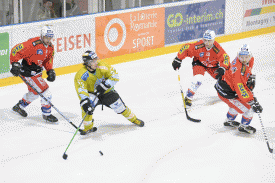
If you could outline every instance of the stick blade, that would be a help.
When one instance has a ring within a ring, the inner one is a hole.
[[[63,155],[63,159],[66,160],[68,156],[65,152]]]
[[[187,109],[185,107],[185,111],[187,119],[193,122],[199,123],[200,122],[202,121],[200,119],[196,119],[192,118],[188,115]]]

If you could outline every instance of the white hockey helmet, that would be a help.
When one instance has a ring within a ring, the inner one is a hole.
[[[241,62],[246,61],[247,62],[252,58],[252,54],[250,50],[248,45],[247,44],[243,44],[238,53],[237,52],[237,56]],[[245,60],[244,59],[245,57]]]
[[[206,30],[204,34],[203,35],[203,39],[208,40],[214,40],[216,36],[215,32],[212,30]]]
[[[47,26],[43,26],[43,28],[41,30],[41,38],[44,37],[44,36],[53,38],[54,37],[54,33],[53,29],[49,26],[45,25]]]

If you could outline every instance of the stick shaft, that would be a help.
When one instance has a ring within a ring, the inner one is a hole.
[[[29,86],[38,94],[41,96],[39,97],[41,97],[53,107],[63,118],[67,120],[70,124],[76,128],[77,128],[77,126],[71,122],[68,118],[61,113],[51,102],[47,100],[42,93],[38,92],[38,90],[29,83],[25,78],[20,75],[18,76]]]

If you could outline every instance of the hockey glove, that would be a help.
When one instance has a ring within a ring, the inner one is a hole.
[[[173,68],[174,70],[178,70],[181,66],[182,60],[181,60],[177,57],[176,56],[172,63]]]
[[[86,98],[80,101],[80,105],[83,109],[85,113],[88,113],[88,115],[92,115],[94,110],[94,107],[90,101],[90,99],[88,98]]]
[[[14,76],[19,76],[20,72],[21,65],[19,65],[21,64],[17,62],[13,62],[12,65],[12,67],[10,71]]]
[[[225,68],[221,67],[220,67],[214,72],[217,73],[216,77],[214,78],[218,79],[223,76],[225,72]]]
[[[106,84],[105,81],[102,81],[96,88],[96,93],[99,95],[103,95],[104,94],[106,90],[108,90],[111,86]]]
[[[47,76],[48,74],[47,80],[51,82],[53,82],[55,80],[56,76],[55,72],[52,68],[51,70],[47,71]]]
[[[251,74],[247,82],[247,87],[252,91],[255,87],[255,82],[256,76],[252,74],[252,76]]]
[[[253,100],[248,103],[251,107],[255,113],[262,113],[263,109],[262,107],[257,100],[255,96],[254,99],[255,100]]]

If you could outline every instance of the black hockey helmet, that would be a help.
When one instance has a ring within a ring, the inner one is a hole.
[[[84,65],[86,65],[87,66],[89,62],[90,61],[94,61],[92,60],[98,59],[98,57],[96,53],[92,51],[88,50],[82,55],[83,62],[84,60]]]

